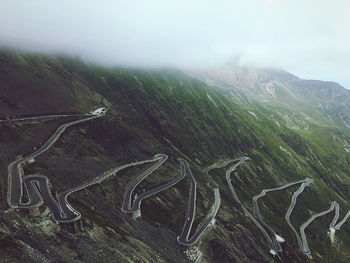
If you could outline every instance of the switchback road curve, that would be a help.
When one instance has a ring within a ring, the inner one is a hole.
[[[337,202],[333,201],[329,209],[327,210],[313,215],[311,218],[301,225],[300,229],[300,233],[302,242],[302,246],[301,251],[310,258],[312,258],[311,251],[308,245],[308,244],[305,232],[306,228],[316,219],[325,215],[333,211],[334,209],[335,213],[334,217],[329,226],[330,230],[330,237],[331,241],[334,241],[334,237],[335,231],[340,229],[340,228],[345,222],[350,215],[350,209],[345,216],[342,221],[341,221],[336,225],[337,222],[339,218],[339,205]]]
[[[68,196],[73,193],[95,184],[100,183],[124,169],[134,166],[150,163],[154,163],[139,174],[127,187],[123,198],[122,211],[126,213],[132,213],[135,218],[141,216],[141,202],[145,199],[174,186],[188,175],[191,182],[187,215],[182,231],[177,240],[181,245],[190,246],[195,245],[207,228],[214,223],[215,217],[220,207],[220,192],[219,187],[209,175],[211,169],[222,168],[234,162],[226,171],[226,180],[234,200],[247,217],[249,217],[262,232],[270,249],[270,253],[274,255],[282,251],[280,244],[282,238],[276,234],[272,227],[265,223],[259,211],[258,200],[269,192],[282,190],[301,183],[300,188],[294,192],[290,205],[284,218],[295,234],[300,250],[306,255],[311,257],[311,252],[308,245],[305,233],[306,228],[316,219],[335,210],[335,215],[329,226],[331,240],[334,240],[335,231],[340,229],[350,216],[350,210],[339,223],[339,204],[334,201],[328,210],[314,215],[300,227],[300,236],[289,220],[294,209],[298,197],[305,189],[313,183],[312,179],[308,178],[281,186],[276,188],[264,189],[260,194],[253,197],[253,215],[247,210],[239,199],[232,185],[231,176],[238,166],[248,160],[248,157],[241,157],[216,163],[204,169],[203,173],[208,179],[213,188],[215,200],[210,212],[207,216],[198,226],[194,234],[189,237],[195,217],[196,207],[196,181],[186,160],[178,159],[180,167],[180,174],[176,177],[150,189],[138,196],[131,198],[137,186],[164,163],[169,157],[165,154],[158,154],[152,159],[129,163],[109,170],[84,183],[60,193],[54,198],[51,193],[49,180],[46,176],[35,174],[24,177],[23,165],[35,161],[36,157],[50,149],[66,129],[71,126],[100,117],[105,115],[106,109],[100,108],[88,114],[52,115],[12,119],[11,121],[28,121],[62,117],[80,117],[82,118],[59,126],[53,135],[35,152],[25,157],[20,157],[8,165],[8,185],[7,202],[11,208],[32,208],[40,206],[45,202],[50,209],[55,221],[63,223],[74,222],[82,216],[68,202]],[[24,203],[22,200],[23,196],[23,184],[29,201]]]
[[[23,164],[43,153],[49,149],[58,139],[65,129],[73,125],[100,117],[104,116],[104,112],[100,114],[94,114],[78,115],[81,116],[85,116],[86,118],[74,121],[61,125],[49,139],[44,144],[41,148],[28,156],[19,159],[9,164],[8,169],[9,173],[8,178],[8,190],[7,201],[11,208],[32,208],[40,206],[44,201],[51,211],[55,221],[63,223],[73,222],[81,218],[80,213],[73,208],[69,203],[67,199],[70,194],[95,184],[100,183],[120,171],[127,168],[134,166],[156,161],[164,158],[165,155],[156,155],[153,159],[130,163],[107,171],[102,174],[97,176],[91,180],[80,185],[72,188],[57,195],[57,201],[52,195],[50,188],[49,179],[45,176],[36,174],[27,176],[23,179],[24,172],[22,168]],[[23,182],[28,198],[28,202],[24,203],[22,202],[23,192]]]
[[[335,231],[340,229],[342,226],[350,216],[350,210],[338,224],[337,223],[339,216],[339,204],[334,201],[329,209],[320,213],[313,215],[311,218],[301,225],[300,230],[300,236],[293,226],[290,221],[290,217],[295,207],[298,196],[303,192],[305,188],[310,186],[313,182],[312,178],[308,178],[294,182],[288,183],[280,187],[268,189],[263,189],[261,193],[253,197],[253,205],[254,215],[251,214],[243,205],[239,199],[232,185],[230,175],[235,171],[237,166],[250,158],[246,157],[241,157],[231,161],[239,161],[226,171],[226,179],[234,199],[238,203],[245,214],[245,215],[249,217],[262,232],[270,249],[270,253],[274,255],[282,251],[282,249],[279,243],[284,241],[272,228],[264,222],[260,213],[258,203],[258,199],[266,195],[266,193],[274,191],[280,191],[295,185],[302,184],[294,193],[292,197],[291,203],[285,215],[285,219],[296,236],[299,247],[303,254],[311,258],[311,252],[308,245],[305,233],[305,229],[316,219],[329,213],[335,210],[335,215],[329,226],[330,230],[330,236],[331,240],[334,240]]]
[[[289,206],[287,211],[285,215],[285,219],[287,223],[292,230],[297,240],[298,245],[300,250],[302,251],[302,242],[301,238],[299,234],[294,227],[290,220],[290,217],[294,208],[295,207],[298,196],[303,192],[305,188],[310,186],[313,182],[311,179],[307,178],[302,184],[293,194],[290,206]]]
[[[282,250],[276,237],[274,236],[271,237],[269,234],[262,225],[244,206],[238,197],[236,193],[232,184],[231,175],[236,169],[238,166],[249,159],[248,157],[242,157],[232,160],[232,162],[236,161],[238,163],[236,163],[227,169],[226,174],[226,180],[234,200],[239,206],[246,216],[250,218],[256,226],[260,229],[263,234],[270,249],[270,253],[274,255],[278,254],[277,253],[277,252],[281,252]]]
[[[15,208],[29,208],[37,206],[42,202],[41,196],[38,191],[34,182],[30,183],[30,179],[27,179],[27,184],[25,184],[28,196],[28,203],[22,203],[23,191],[23,165],[31,160],[35,160],[37,156],[47,151],[58,139],[63,132],[69,127],[73,125],[94,119],[104,115],[89,115],[86,118],[70,122],[59,126],[52,136],[35,152],[25,157],[20,158],[16,160],[8,165],[8,191],[7,200],[10,207]]]
[[[194,235],[189,238],[189,237],[195,217],[196,205],[196,181],[186,160],[180,158],[178,159],[180,166],[180,175],[164,183],[145,192],[138,196],[135,196],[134,201],[132,196],[136,187],[152,173],[162,165],[167,160],[168,156],[164,154],[158,154],[159,159],[158,162],[140,173],[128,186],[124,194],[124,198],[121,210],[126,213],[133,213],[134,218],[141,216],[141,202],[145,199],[152,196],[173,186],[182,180],[188,175],[191,181],[191,185],[189,197],[189,204],[185,223],[182,231],[177,240],[181,245],[190,246],[194,245],[199,240],[201,236],[214,220],[220,205],[220,198],[219,189],[215,182],[211,180],[214,190],[215,201],[209,214],[199,226]],[[207,175],[208,170],[205,174]]]
[[[260,194],[253,197],[253,205],[254,215],[260,223],[261,224],[269,231],[275,246],[280,248],[279,249],[279,250],[283,250],[282,249],[279,244],[282,239],[273,229],[273,228],[266,224],[261,215],[259,210],[258,199],[259,199],[267,194],[266,193],[272,192],[275,191],[280,191],[288,188],[298,184],[308,185],[312,183],[312,179],[306,178],[306,179],[290,183],[288,183],[280,187],[268,189],[263,189],[261,193]],[[290,215],[294,209],[296,200],[294,200],[295,196],[293,196],[293,200],[290,206],[287,211],[286,216],[289,220]],[[304,188],[301,189],[304,190]]]

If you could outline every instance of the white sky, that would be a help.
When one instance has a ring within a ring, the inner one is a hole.
[[[350,89],[350,0],[344,0],[178,0],[26,0],[0,0],[0,44],[40,52],[65,52],[90,60],[109,65],[121,64],[132,66],[146,66],[205,67],[218,66],[233,60],[242,65],[282,68],[300,77],[336,81]]]

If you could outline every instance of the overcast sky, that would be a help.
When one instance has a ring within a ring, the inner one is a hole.
[[[62,0],[0,0],[0,44],[40,52],[66,52],[72,55],[78,55],[88,60],[110,65],[121,64],[131,66],[168,66],[196,68],[218,66],[232,61],[241,65],[282,68],[303,78],[329,80],[336,81],[350,89],[350,1],[346,0],[191,0]]]

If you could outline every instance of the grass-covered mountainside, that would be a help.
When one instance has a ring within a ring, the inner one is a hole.
[[[350,152],[350,131],[342,121],[331,121],[323,112],[301,112],[312,119],[300,119],[299,106],[294,109],[295,117],[290,118],[292,105],[265,105],[242,94],[240,100],[235,99],[225,90],[218,90],[177,70],[141,70],[121,68],[107,68],[86,64],[79,60],[65,57],[52,57],[36,54],[24,54],[3,50],[0,54],[0,111],[2,116],[64,112],[88,112],[98,106],[107,106],[109,110],[106,116],[68,128],[52,149],[37,158],[35,163],[25,167],[25,174],[39,173],[48,177],[54,190],[61,192],[109,169],[137,160],[149,159],[159,152],[169,154],[169,160],[137,188],[140,194],[143,190],[179,175],[179,167],[176,157],[188,160],[197,183],[197,209],[194,229],[211,209],[214,197],[211,185],[201,171],[220,159],[247,156],[252,160],[240,166],[231,179],[242,203],[251,210],[251,198],[265,188],[271,188],[308,177],[314,180],[315,186],[303,192],[292,215],[292,222],[297,228],[313,214],[327,210],[333,200],[340,203],[342,218],[350,208]],[[189,262],[197,260],[201,262],[301,262],[308,261],[299,251],[294,235],[283,219],[296,186],[286,191],[270,193],[260,201],[260,209],[266,221],[286,240],[280,258],[271,256],[262,233],[242,212],[233,200],[226,182],[224,169],[211,171],[212,178],[219,184],[222,199],[215,226],[208,229],[195,247],[190,249],[180,246],[176,240],[186,219],[190,182],[188,178],[169,189],[143,201],[141,208],[143,217],[135,220],[120,211],[125,187],[143,167],[129,169],[102,183],[73,194],[69,199],[74,208],[81,212],[83,231],[74,234],[54,222],[48,210],[42,207],[43,213],[37,217],[30,216],[26,211],[7,210],[7,165],[20,154],[26,155],[48,138],[57,127],[70,119],[55,119],[42,122],[0,123],[0,192],[0,261],[11,262]],[[333,214],[315,220],[306,232],[315,262],[350,262],[350,223],[345,224],[336,234],[335,242],[331,243],[327,233]]]

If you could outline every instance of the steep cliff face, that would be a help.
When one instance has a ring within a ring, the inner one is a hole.
[[[169,160],[136,189],[138,194],[153,186],[178,176],[180,172],[177,158],[187,159],[197,183],[197,192],[195,230],[210,211],[214,200],[213,188],[202,169],[222,159],[249,156],[252,160],[240,166],[232,177],[237,196],[248,210],[252,210],[251,199],[265,188],[272,188],[308,177],[314,179],[315,187],[306,189],[298,200],[292,219],[297,228],[313,214],[327,209],[333,200],[340,202],[342,217],[349,208],[350,170],[350,155],[345,149],[349,146],[350,136],[345,126],[332,126],[322,113],[302,112],[313,120],[303,117],[308,129],[292,129],[293,125],[301,127],[299,108],[294,107],[299,117],[291,118],[289,122],[283,116],[292,106],[278,107],[279,114],[271,107],[256,101],[240,90],[233,91],[238,100],[227,91],[217,90],[179,71],[163,70],[110,69],[86,64],[70,58],[20,54],[13,52],[1,52],[0,57],[0,108],[3,116],[65,112],[88,112],[98,106],[107,106],[109,110],[106,116],[69,128],[51,149],[25,168],[25,175],[38,173],[49,177],[53,190],[60,192],[86,181],[111,168],[138,160],[150,159],[157,153],[169,154]],[[306,258],[300,252],[294,235],[283,219],[296,187],[269,194],[259,201],[261,212],[267,222],[286,240],[280,258],[271,256],[263,235],[253,222],[247,217],[234,199],[226,182],[224,168],[210,172],[220,188],[221,204],[214,227],[209,228],[195,246],[189,249],[178,244],[176,240],[186,220],[190,182],[187,178],[169,189],[143,201],[141,208],[142,218],[134,219],[120,211],[127,184],[146,166],[131,168],[102,183],[73,194],[69,199],[73,207],[81,212],[83,231],[73,235],[69,227],[56,225],[47,207],[42,207],[40,216],[33,217],[26,211],[6,211],[7,165],[20,154],[29,154],[60,125],[71,119],[52,119],[46,121],[6,122],[0,123],[0,172],[1,205],[0,218],[0,255],[5,260],[35,262],[100,262],[189,262],[198,260],[204,262],[304,262]],[[312,223],[306,234],[314,257],[318,263],[337,258],[346,262],[349,258],[349,223],[336,233],[337,240],[331,245],[327,233],[331,215]],[[246,79],[254,78],[254,83],[243,80],[244,73],[234,83],[252,87],[259,83],[259,89],[266,91],[265,97],[280,98],[276,83],[283,83],[276,77],[264,72],[264,80],[248,73]],[[296,77],[283,73],[291,81],[297,81]]]

